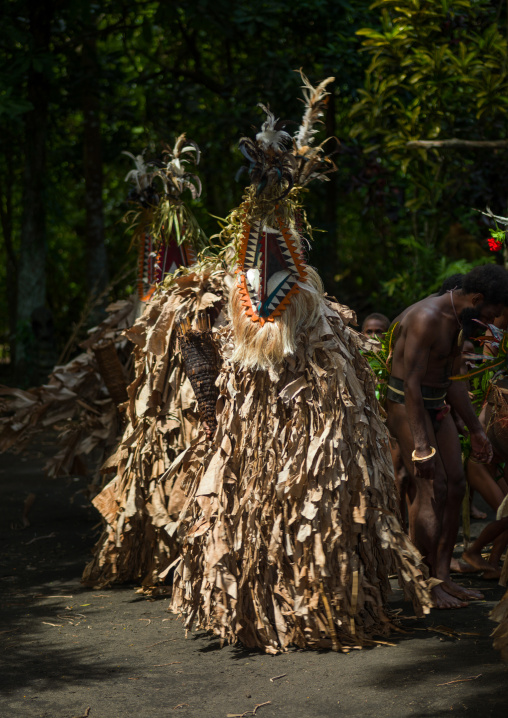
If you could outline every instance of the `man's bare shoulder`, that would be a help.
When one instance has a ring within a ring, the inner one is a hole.
[[[441,307],[440,297],[427,297],[412,305],[405,310],[395,319],[393,323],[399,323],[402,330],[407,330],[410,326],[421,330],[427,328],[432,331],[439,324],[442,310]]]

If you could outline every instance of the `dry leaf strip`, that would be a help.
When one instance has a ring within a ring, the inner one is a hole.
[[[127,400],[127,383],[124,369],[118,355],[114,342],[111,340],[102,340],[92,347],[93,352],[97,361],[98,369],[102,377],[110,395],[115,404],[119,405]]]

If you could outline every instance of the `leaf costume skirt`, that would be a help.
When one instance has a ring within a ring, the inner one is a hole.
[[[292,644],[303,647],[362,645],[374,634],[387,634],[391,622],[384,605],[390,590],[389,575],[395,573],[418,612],[427,612],[431,604],[420,556],[401,528],[386,429],[379,417],[372,374],[360,353],[358,336],[345,325],[346,308],[326,301],[319,323],[306,335],[300,336],[296,354],[285,360],[277,377],[263,370],[246,370],[226,361],[232,337],[229,328],[222,331],[223,370],[219,378],[218,427],[212,447],[201,437],[179,457],[168,474],[169,481],[181,475],[187,500],[172,531],[181,544],[175,570],[172,609],[185,617],[185,625],[211,630],[227,643],[236,641],[274,654]]]

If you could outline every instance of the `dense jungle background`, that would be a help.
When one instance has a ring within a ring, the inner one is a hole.
[[[301,113],[300,67],[314,84],[333,74],[335,78],[321,135],[339,138],[338,171],[328,183],[310,189],[306,206],[316,231],[308,260],[320,270],[328,290],[357,311],[360,318],[375,310],[394,317],[400,309],[435,289],[446,276],[483,262],[507,260],[487,249],[491,226],[476,208],[507,216],[508,22],[506,0],[292,0],[171,0],[102,0],[3,0],[0,27],[0,363],[0,380],[27,386],[36,380],[39,337],[54,336],[55,353],[44,361],[50,366],[71,356],[105,301],[132,293],[135,283],[136,252],[122,217],[128,209],[125,176],[133,165],[123,151],[156,155],[182,132],[199,144],[203,154],[199,170],[204,190],[194,209],[209,236],[218,232],[217,220],[240,202],[246,178],[234,179],[243,161],[236,144],[242,135],[252,135],[264,117],[257,102],[268,104],[277,116],[298,121]]]

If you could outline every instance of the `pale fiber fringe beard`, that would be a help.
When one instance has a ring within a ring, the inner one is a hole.
[[[293,296],[289,305],[274,322],[265,322],[264,326],[260,326],[259,322],[254,322],[245,314],[240,298],[237,280],[229,293],[229,309],[234,335],[234,349],[231,360],[249,369],[275,370],[286,357],[293,355],[296,351],[298,336],[303,332],[316,325],[322,312],[324,297],[324,290],[320,277],[312,267],[306,267],[307,281],[299,283],[300,289],[299,293]]]

